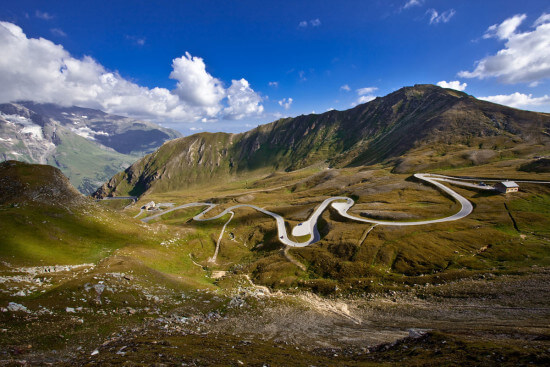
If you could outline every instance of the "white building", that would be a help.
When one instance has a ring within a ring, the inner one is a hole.
[[[156,209],[156,206],[154,201],[152,201],[148,203],[143,206],[142,209],[148,210],[152,210]]]
[[[516,182],[510,181],[504,181],[498,183],[494,185],[494,188],[498,191],[502,193],[507,193],[518,192],[519,188],[519,187]]]

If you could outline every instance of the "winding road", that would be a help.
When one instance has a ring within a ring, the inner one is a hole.
[[[230,218],[224,225],[216,246],[216,252],[211,260],[215,261],[221,239],[226,227],[233,217],[235,209],[243,207],[251,208],[275,218],[277,225],[279,241],[286,245],[293,247],[305,247],[320,240],[320,235],[317,228],[317,220],[323,212],[330,205],[343,217],[356,221],[378,225],[397,226],[414,226],[453,221],[461,219],[469,215],[473,209],[472,203],[468,200],[440,182],[446,182],[457,185],[487,190],[492,190],[492,186],[484,186],[460,181],[461,179],[442,175],[418,173],[414,175],[417,179],[430,183],[449,195],[461,205],[461,209],[456,213],[450,216],[438,219],[405,222],[401,221],[385,221],[358,217],[348,214],[348,210],[356,203],[349,197],[334,197],[328,198],[321,203],[307,220],[299,224],[292,229],[292,235],[295,237],[310,236],[305,242],[298,242],[291,240],[288,236],[283,217],[277,214],[251,204],[241,204],[230,207],[215,216],[207,218],[203,216],[217,206],[217,204],[202,202],[190,203],[175,207],[141,220],[147,222],[170,212],[181,209],[202,206],[208,207],[192,219],[196,221],[205,221],[219,219],[230,213]]]

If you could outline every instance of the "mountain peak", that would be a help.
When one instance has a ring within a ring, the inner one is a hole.
[[[543,114],[519,110],[479,100],[465,93],[428,84],[402,88],[392,93],[346,111],[332,111],[317,115],[313,114],[284,119],[260,126],[242,134],[202,134],[185,137],[164,145],[156,152],[137,162],[124,172],[116,175],[94,195],[101,197],[132,194],[138,196],[147,191],[161,192],[181,189],[219,179],[230,179],[246,173],[270,173],[277,170],[291,171],[316,164],[324,164],[335,167],[360,166],[381,163],[391,166],[398,172],[406,173],[446,166],[477,164],[496,159],[505,151],[522,144],[550,143],[546,133],[550,128],[550,116]],[[476,150],[483,150],[482,154],[477,154]]]

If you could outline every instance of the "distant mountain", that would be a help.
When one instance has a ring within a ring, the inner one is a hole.
[[[393,167],[395,172],[411,172],[440,168],[478,164],[511,157],[528,156],[548,149],[550,142],[550,115],[515,109],[479,100],[465,93],[430,85],[416,85],[403,88],[388,95],[345,111],[332,111],[283,119],[261,126],[242,134],[202,133],[170,141],[157,150],[116,175],[94,194],[99,197],[171,191],[209,182],[213,179],[231,179],[250,172],[265,173],[277,170],[293,170],[322,162],[335,167],[368,165],[380,163]]]
[[[138,158],[153,151],[165,141],[181,136],[178,132],[161,127],[157,124],[109,114],[93,109],[77,107],[64,107],[52,104],[43,104],[31,102],[0,104],[0,160],[14,159],[31,163],[49,164],[60,168],[73,184],[83,193],[90,194],[115,173],[127,167]]]

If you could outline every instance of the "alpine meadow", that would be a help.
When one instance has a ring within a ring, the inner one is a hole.
[[[550,5],[545,1],[492,0],[481,3],[426,0],[358,1],[205,1],[54,3],[24,0],[0,8],[0,345],[0,365],[113,366],[515,366],[550,365],[550,65]]]

